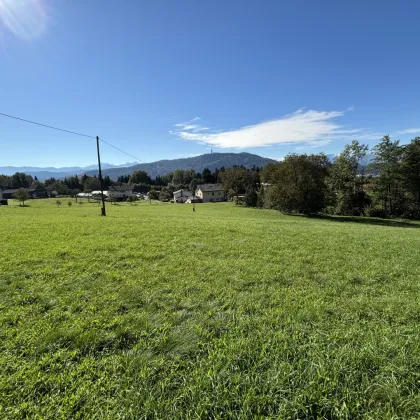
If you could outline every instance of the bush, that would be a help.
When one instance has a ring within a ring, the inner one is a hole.
[[[336,207],[334,206],[328,206],[324,209],[323,213],[327,215],[335,215],[336,213]]]
[[[364,215],[367,217],[376,217],[383,218],[387,217],[387,215],[384,209],[377,207],[371,206],[367,206],[364,211]]]
[[[127,200],[125,200],[131,204],[131,205],[137,201],[138,199],[136,195],[132,195],[132,196],[127,197]]]
[[[152,189],[150,190],[148,195],[150,200],[157,200],[159,197],[159,195],[155,189]]]
[[[261,186],[259,191],[257,195],[257,201],[256,206],[259,208],[263,208],[264,206],[265,198],[265,191],[263,186]]]
[[[244,197],[244,200],[247,206],[254,207],[258,206],[257,205],[258,199],[258,195],[256,191],[252,189],[247,191]]]

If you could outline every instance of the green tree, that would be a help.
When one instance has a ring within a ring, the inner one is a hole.
[[[335,213],[343,215],[360,215],[364,213],[364,209],[370,204],[370,200],[363,190],[366,181],[364,176],[362,162],[366,155],[368,150],[368,146],[360,143],[355,140],[350,144],[346,145],[343,152],[337,158],[331,166],[329,180],[330,189],[332,193],[330,197],[335,208]]]
[[[295,212],[303,214],[310,214],[320,212],[324,207],[327,187],[326,186],[326,178],[330,164],[327,158],[324,154],[314,155],[304,155],[290,154],[285,159],[276,169],[279,176],[275,178],[275,182],[265,193],[265,201],[267,207],[276,209],[287,212]]]
[[[122,175],[117,178],[117,183],[121,185],[122,184],[127,184],[129,181],[130,176],[128,175]]]
[[[127,202],[131,203],[129,204],[131,205],[137,201],[137,197],[136,195],[132,195],[127,197]]]
[[[87,177],[89,178],[85,179],[83,186],[84,192],[100,191],[100,183],[97,177]]]
[[[228,192],[231,197],[236,197],[236,203],[238,203],[238,194],[244,194],[248,191],[256,191],[256,186],[258,181],[257,174],[253,172],[242,167],[237,166],[227,169],[220,173],[220,178],[223,186],[226,192]]]
[[[32,176],[26,174],[22,172],[16,172],[15,174],[11,176],[11,178],[10,187],[15,189],[22,188],[27,188],[32,184],[33,180]]]
[[[44,187],[46,188],[54,184],[54,186],[57,180],[53,177],[50,178],[45,180],[44,183]]]
[[[209,168],[204,168],[202,174],[202,178],[204,183],[212,183],[216,182],[216,179],[214,175]]]
[[[60,195],[68,195],[69,193],[69,188],[61,181],[57,181],[55,185],[55,191],[57,191],[57,194]]]
[[[167,201],[171,199],[173,196],[168,188],[169,187],[163,187],[160,193],[159,194],[159,200],[163,201]]]
[[[152,200],[157,200],[159,199],[159,195],[158,193],[155,189],[151,189],[148,194],[151,201]]]
[[[402,156],[402,176],[404,188],[406,190],[409,204],[409,215],[414,218],[420,218],[420,137],[416,137],[405,147]]]
[[[83,186],[80,181],[77,175],[64,179],[63,182],[68,188],[70,190],[74,190],[81,191]]]
[[[265,187],[262,185],[261,185],[257,193],[258,194],[257,198],[256,207],[261,208],[263,208],[265,204]]]
[[[279,175],[281,164],[281,162],[277,163],[270,163],[263,168],[260,174],[261,179],[263,183],[273,184],[279,181]]]
[[[17,192],[14,194],[14,198],[18,200],[21,204],[19,205],[24,206],[25,201],[29,198],[27,190],[24,188],[19,188]]]
[[[6,187],[10,187],[11,183],[11,177],[7,175],[0,175],[0,186]]]
[[[372,149],[375,156],[374,162],[374,166],[379,172],[379,177],[377,180],[377,186],[376,191],[386,214],[390,216],[400,216],[404,211],[404,192],[402,184],[402,163],[403,147],[399,144],[399,140],[392,141],[388,135],[383,137],[381,141]]]
[[[150,176],[145,171],[141,170],[138,170],[133,172],[129,178],[129,183],[132,184],[139,184],[143,183],[147,184],[151,184],[152,181]]]
[[[256,207],[258,202],[258,195],[257,191],[253,188],[249,188],[246,192],[244,198],[244,200],[246,205],[252,207]]]
[[[114,183],[107,174],[104,178],[103,176],[103,188],[104,190],[108,190],[110,186],[112,186]]]
[[[197,181],[196,179],[192,179],[189,185],[189,190],[195,197],[195,192],[197,188]]]
[[[184,184],[184,171],[182,170],[176,170],[173,172],[172,183],[176,185]]]

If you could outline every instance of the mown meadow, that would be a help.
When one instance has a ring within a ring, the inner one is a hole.
[[[108,205],[108,217],[101,217],[96,203],[57,207],[54,200],[31,200],[25,208],[10,200],[10,206],[0,206],[0,418],[9,419],[350,419],[416,419],[420,417],[420,223],[398,221],[349,218],[307,218],[283,215],[275,211],[251,209],[227,203],[197,205],[195,214],[190,205],[148,203]]]

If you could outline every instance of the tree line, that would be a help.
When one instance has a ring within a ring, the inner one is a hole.
[[[408,145],[401,145],[399,140],[392,141],[389,136],[384,136],[379,143],[369,151],[368,146],[355,141],[345,147],[332,163],[324,154],[290,154],[279,164],[269,165],[262,170],[261,177],[263,183],[270,184],[258,190],[258,203],[263,207],[305,214],[321,213],[354,216],[398,217],[414,219],[420,219],[420,137],[416,137]],[[368,151],[374,159],[368,164],[363,164]]]

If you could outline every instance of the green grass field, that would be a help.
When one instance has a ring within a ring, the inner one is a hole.
[[[194,214],[191,205],[151,204],[107,206],[108,216],[103,219],[96,204],[66,206],[67,199],[59,209],[53,200],[37,200],[22,208],[13,203],[0,208],[1,251],[0,256],[0,419],[228,419],[419,419],[420,411],[420,224],[364,219],[312,219],[282,215],[276,212],[239,207],[229,203],[198,205]]]

